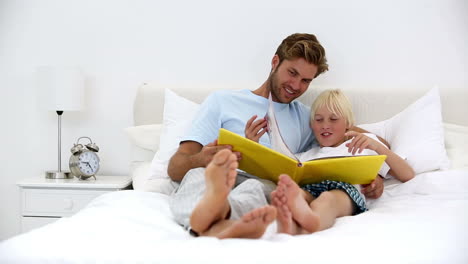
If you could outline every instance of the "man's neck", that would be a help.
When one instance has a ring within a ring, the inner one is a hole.
[[[259,96],[261,96],[265,98],[268,98],[270,89],[269,88],[268,80],[264,82],[260,87],[253,91],[253,93]]]

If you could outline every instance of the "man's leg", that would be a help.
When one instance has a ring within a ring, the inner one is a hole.
[[[228,238],[260,238],[264,233],[269,224],[271,224],[276,218],[276,208],[272,206],[268,205],[263,207],[257,208],[253,210],[242,216],[242,218],[237,220],[222,220],[216,223],[206,232],[201,235],[207,236],[215,236],[221,239]]]
[[[203,195],[205,191],[205,168],[195,168],[197,169],[192,169],[187,172],[177,189],[175,189],[171,195],[170,204],[170,208],[173,214],[175,221],[179,224],[183,226],[188,229],[190,227],[189,223],[189,219],[192,212],[199,201]]]
[[[204,195],[195,208],[190,217],[190,225],[193,230],[201,234],[210,228],[215,223],[222,219],[226,219],[230,211],[230,207],[227,198],[235,182],[237,173],[236,169],[238,168],[237,158],[235,154],[228,150],[222,150],[215,155],[205,170],[205,175],[206,189]]]
[[[248,180],[255,180],[262,184],[258,185],[261,187],[266,199],[267,203],[271,203],[270,199],[271,195],[271,192],[275,190],[277,185],[273,182],[269,180],[264,179],[242,171],[238,171],[238,173],[235,186],[237,186]]]
[[[247,185],[238,190],[256,190],[256,196],[263,198],[260,204],[254,203],[255,209],[243,214],[242,210],[248,210],[249,207],[237,208],[231,211],[230,203],[234,203],[239,206],[249,196],[249,192],[240,192],[239,201],[232,197],[228,200],[228,196],[231,189],[235,182],[236,172],[238,163],[235,155],[230,150],[224,150],[217,153],[205,171],[206,189],[205,193],[193,212],[190,221],[191,226],[193,230],[204,236],[215,236],[219,238],[257,238],[263,235],[267,227],[276,217],[276,209],[272,206],[267,205],[261,187],[257,181],[253,180],[253,184],[249,183],[249,179],[240,185]],[[229,212],[236,215],[231,217],[238,220],[233,220],[229,219]],[[237,217],[241,213],[243,217]],[[254,187],[247,188],[251,185]]]

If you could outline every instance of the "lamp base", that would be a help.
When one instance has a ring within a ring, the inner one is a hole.
[[[46,171],[46,175],[45,175],[47,179],[68,179],[73,178],[73,177],[70,172],[62,171]]]

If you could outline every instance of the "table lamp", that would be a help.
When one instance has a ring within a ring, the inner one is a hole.
[[[62,171],[61,166],[61,117],[64,111],[78,111],[84,108],[84,77],[80,69],[72,67],[63,67],[41,66],[36,69],[36,73],[38,88],[38,96],[40,108],[52,111],[56,111],[58,118],[58,171],[46,171],[46,178],[55,179],[60,179],[71,178],[71,175],[69,171]]]

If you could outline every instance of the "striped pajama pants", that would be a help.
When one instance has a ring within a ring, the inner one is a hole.
[[[270,194],[277,186],[271,181],[261,179],[243,172],[239,172],[235,184],[228,197],[228,201],[231,207],[231,212],[230,219],[234,220],[239,219],[246,213],[254,209],[267,205],[269,201]],[[205,168],[197,168],[189,171],[182,180],[178,188],[172,192],[170,202],[170,207],[176,222],[188,229],[190,216],[195,207],[199,202],[205,191],[205,176],[204,174]]]

